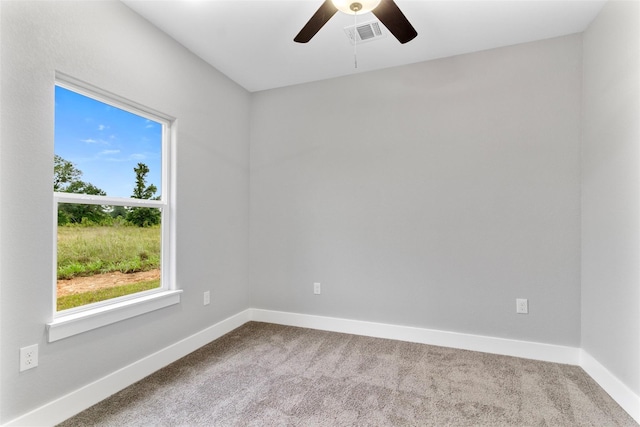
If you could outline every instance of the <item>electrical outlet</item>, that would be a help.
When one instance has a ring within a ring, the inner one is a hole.
[[[316,283],[312,284],[314,285],[314,294],[318,295],[321,294],[321,283],[316,282]]]
[[[204,295],[203,303],[205,306],[210,304],[210,291],[206,291],[205,290]]]
[[[516,299],[516,312],[519,314],[528,314],[528,300],[526,299]]]
[[[20,348],[20,372],[37,367],[38,365],[38,346],[39,345],[35,344],[27,347]]]

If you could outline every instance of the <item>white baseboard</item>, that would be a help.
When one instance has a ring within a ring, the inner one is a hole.
[[[490,353],[574,365],[579,365],[580,348],[578,348],[523,341],[435,330],[413,327],[310,315],[255,309],[251,309],[251,320],[293,326],[366,336],[398,340],[454,348]]]
[[[640,398],[630,390],[589,354],[579,348],[427,329],[338,318],[256,309],[247,309],[212,326],[106,376],[9,422],[4,426],[48,426],[57,424],[106,398],[167,365],[192,352],[249,321],[255,321],[390,339],[484,352],[580,366],[640,424]]]
[[[640,425],[640,396],[637,395],[607,369],[588,353],[584,350],[581,350],[580,361],[580,365],[585,371],[589,375]]]
[[[250,310],[245,310],[218,323],[112,373],[9,422],[4,426],[52,426],[63,421],[147,376],[244,324],[250,320]]]

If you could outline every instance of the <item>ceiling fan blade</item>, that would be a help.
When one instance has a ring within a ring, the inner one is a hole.
[[[417,32],[396,4],[393,0],[382,0],[381,2],[372,12],[385,26],[398,40],[402,44],[407,43],[417,36]]]
[[[325,0],[324,2],[298,34],[294,39],[295,42],[302,43],[307,43],[328,21],[338,10],[331,0]]]

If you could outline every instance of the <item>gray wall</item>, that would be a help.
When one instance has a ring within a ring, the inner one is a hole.
[[[0,304],[1,336],[1,423],[89,383],[249,307],[248,300],[248,198],[249,94],[118,2],[1,2],[1,35],[2,40],[0,182],[1,275],[2,297]],[[53,89],[55,69],[178,118],[177,163],[177,281],[184,291],[181,304],[47,345],[44,324],[52,319],[52,229]],[[18,373],[18,348],[35,343],[40,344],[40,363],[37,369]],[[201,300],[205,290],[212,290],[212,305],[204,307]]]
[[[0,2],[1,71],[0,140],[0,336],[0,423],[5,422],[249,307],[325,315],[582,347],[640,395],[639,276],[637,261],[640,250],[638,158],[638,47],[637,2],[610,2],[583,38],[576,35],[250,95],[118,2]],[[51,165],[53,154],[53,82],[55,69],[178,118],[177,279],[184,291],[182,304],[54,343],[45,343],[44,323],[51,320],[52,222]],[[18,374],[18,347],[40,343],[40,367]],[[529,298],[531,315],[515,315],[516,297]],[[202,292],[212,290],[212,306],[202,307]],[[312,282],[322,282],[323,294],[312,295]],[[580,139],[584,133],[581,186]]]
[[[251,303],[254,307],[405,325],[573,346],[580,345],[580,156],[581,36],[577,35],[253,94],[250,159],[250,263]],[[530,315],[515,314],[515,298],[529,298]],[[323,295],[313,296],[312,282],[322,282]]]
[[[640,395],[640,212],[640,65],[640,6],[639,2],[609,1],[584,35],[584,50],[582,191],[582,347],[634,391],[635,395]]]

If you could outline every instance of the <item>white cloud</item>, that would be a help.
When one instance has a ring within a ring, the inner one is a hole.
[[[120,153],[120,150],[104,150],[99,153],[101,155],[109,155],[116,154]]]
[[[97,140],[92,138],[88,138],[86,139],[82,139],[79,141],[89,144],[96,144],[105,145],[109,145],[111,144],[107,141],[100,139]]]

